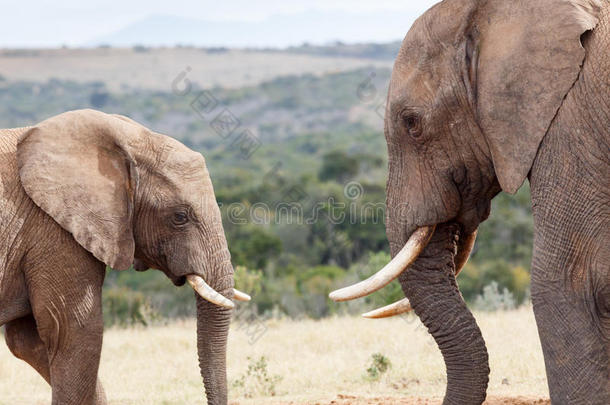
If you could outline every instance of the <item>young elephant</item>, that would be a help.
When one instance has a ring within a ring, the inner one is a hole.
[[[97,378],[103,334],[101,290],[107,265],[119,270],[127,270],[135,260],[137,269],[156,268],[162,270],[178,287],[188,281],[197,293],[197,332],[199,361],[209,404],[227,404],[226,367],[226,345],[233,298],[246,300],[250,297],[233,289],[233,269],[211,181],[203,157],[171,138],[155,133],[125,117],[89,110],[63,113],[30,128],[0,130],[0,319],[0,325],[6,325],[6,342],[15,356],[26,361],[40,373],[52,387],[53,404],[104,404],[105,394]]]

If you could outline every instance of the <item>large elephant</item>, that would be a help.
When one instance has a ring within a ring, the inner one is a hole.
[[[489,216],[491,199],[501,191],[513,193],[529,178],[535,227],[534,254],[532,266],[532,299],[544,355],[551,398],[555,404],[610,404],[610,12],[608,0],[445,0],[429,10],[413,24],[401,47],[392,74],[386,108],[385,131],[389,155],[389,176],[387,184],[387,233],[393,260],[372,278],[330,294],[333,299],[341,301],[364,296],[398,278],[408,299],[365,315],[380,318],[413,308],[435,339],[443,355],[447,371],[446,404],[477,404],[485,400],[489,374],[487,350],[478,326],[461,298],[455,278],[468,258],[479,224]]]
[[[118,270],[127,270],[135,261],[137,270],[160,268],[177,287],[188,281],[197,293],[197,334],[199,362],[209,404],[227,404],[226,347],[233,298],[246,300],[250,297],[233,289],[233,269],[212,184],[203,157],[171,138],[153,132],[126,117],[88,110],[63,113],[30,128],[0,130],[0,325],[6,325],[6,340],[11,351],[36,369],[52,387],[53,404],[104,404],[106,400],[98,375],[103,330],[101,291],[107,265]]]

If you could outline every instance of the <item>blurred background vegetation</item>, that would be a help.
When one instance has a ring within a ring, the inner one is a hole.
[[[94,82],[47,79],[36,81],[11,80],[0,76],[0,127],[27,126],[66,110],[88,108],[127,115],[154,130],[173,136],[206,157],[222,212],[239,288],[252,294],[254,298],[249,305],[258,315],[320,318],[343,312],[355,313],[389,303],[404,297],[397,282],[368,298],[339,305],[330,302],[326,296],[333,289],[367,277],[385,264],[389,258],[382,213],[376,212],[384,204],[387,158],[381,115],[391,68],[373,64],[368,67],[292,76],[282,76],[250,86],[234,88],[204,85],[193,81],[189,94],[177,94],[169,81],[164,91],[115,85],[110,77]],[[529,189],[526,185],[514,196],[502,194],[494,199],[491,216],[481,227],[472,257],[458,279],[463,296],[471,304],[483,309],[512,307],[528,300],[532,234]],[[105,321],[109,325],[147,324],[195,314],[191,288],[177,288],[160,272],[109,271],[104,292]],[[290,48],[284,52],[352,58],[357,57],[391,62],[399,44],[355,48],[342,46]],[[211,124],[220,111],[227,109],[240,123],[233,134],[217,133]],[[199,114],[190,104],[205,88],[219,104],[211,114]],[[278,205],[296,203],[303,207],[304,218],[276,215]],[[246,130],[256,138],[255,147],[245,150],[238,137]],[[356,181],[361,187],[355,197],[346,192],[346,185]],[[330,206],[336,207],[333,215],[346,215],[345,221],[331,221]],[[322,207],[317,220],[307,221],[315,207]],[[262,204],[270,209],[253,217]]]

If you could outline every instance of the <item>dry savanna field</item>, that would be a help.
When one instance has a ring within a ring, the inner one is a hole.
[[[172,82],[179,74],[186,72],[189,80],[206,88],[212,88],[218,86],[225,88],[235,88],[254,85],[281,76],[310,74],[319,75],[344,71],[370,66],[391,68],[393,61],[382,61],[362,58],[332,57],[317,56],[283,52],[234,50],[218,53],[212,53],[196,48],[153,48],[140,51],[129,48],[84,48],[82,49],[46,49],[0,50],[1,75],[7,80],[18,81],[44,82],[50,79],[70,80],[78,82],[96,81],[105,83],[109,89],[116,92],[127,88],[147,89],[163,91],[170,91]]]
[[[418,319],[413,315],[376,321],[352,317],[339,317],[316,321],[273,320],[251,324],[235,322],[232,327],[228,352],[229,403],[242,405],[259,404],[439,404],[445,389],[444,363],[436,345]],[[148,328],[112,329],[106,330],[100,372],[110,404],[190,404],[203,402],[203,388],[198,371],[195,343],[195,322],[189,320]],[[488,393],[488,404],[516,404],[549,403],[542,354],[531,307],[523,307],[518,310],[492,313],[484,312],[475,313],[488,347],[491,371]],[[5,345],[0,345],[0,404],[47,404],[50,400],[50,388],[28,365],[14,358]],[[392,364],[385,372],[369,371],[374,353],[380,353]]]

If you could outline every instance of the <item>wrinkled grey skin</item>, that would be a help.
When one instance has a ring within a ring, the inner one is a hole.
[[[416,262],[399,277],[406,296],[439,345],[447,367],[446,404],[480,404],[485,398],[489,372],[487,351],[478,326],[463,301],[456,283],[456,257],[463,256],[465,241],[471,240],[479,224],[488,217],[491,199],[500,191],[515,192],[529,175],[535,226],[534,256],[532,266],[532,297],[546,365],[551,398],[555,404],[610,404],[610,156],[610,20],[609,1],[583,0],[446,0],[433,7],[415,22],[402,44],[391,79],[385,123],[389,157],[389,176],[387,186],[387,234],[394,257],[417,227],[437,225],[435,236]]]
[[[230,299],[233,295],[233,270],[211,181],[202,156],[169,137],[154,133],[127,118],[89,110],[81,110],[58,115],[31,128],[0,130],[0,325],[6,325],[6,340],[11,351],[34,367],[52,387],[53,404],[105,404],[105,395],[97,377],[103,333],[101,290],[107,264],[118,270],[127,270],[135,260],[139,269],[156,268],[161,270],[177,285],[184,284],[186,275],[199,275],[213,288]],[[197,337],[200,365],[209,404],[227,404],[226,367],[226,346],[231,311],[209,303],[197,296]]]

